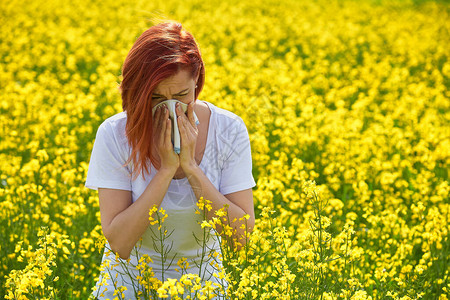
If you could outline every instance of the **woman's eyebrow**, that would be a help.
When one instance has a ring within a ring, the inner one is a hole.
[[[172,95],[179,95],[188,91],[189,91],[189,88],[188,88],[186,89],[185,89],[175,94]],[[153,96],[159,96],[163,97],[165,96],[155,93],[153,93]]]

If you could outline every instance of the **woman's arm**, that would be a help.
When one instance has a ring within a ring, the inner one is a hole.
[[[131,191],[103,188],[98,189],[99,195],[102,230],[113,252],[117,252],[122,259],[127,259],[136,243],[143,234],[149,225],[149,211],[155,204],[159,207],[173,177],[175,172],[167,169],[160,169],[152,179],[140,197],[132,204]]]
[[[98,188],[99,194],[102,230],[113,251],[119,253],[120,258],[127,259],[136,243],[143,234],[149,225],[149,211],[155,204],[159,207],[168,189],[170,183],[179,165],[179,157],[174,153],[171,141],[171,122],[168,118],[169,114],[168,110],[165,106],[164,108],[158,108],[155,114],[155,125],[156,130],[153,141],[156,145],[157,150],[161,160],[161,167],[155,175],[139,198],[133,204],[132,199],[132,195],[130,191],[102,188]]]

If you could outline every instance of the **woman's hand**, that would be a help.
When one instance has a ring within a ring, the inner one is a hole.
[[[194,110],[194,100],[188,104],[187,113],[187,117],[183,112],[179,104],[176,105],[176,112],[178,124],[181,140],[181,151],[179,155],[180,159],[180,165],[186,174],[190,168],[197,166],[197,163],[195,159],[195,155],[196,143],[198,135],[198,131],[193,114]]]
[[[154,136],[153,141],[161,161],[160,169],[166,169],[171,171],[175,173],[180,164],[180,160],[178,155],[174,151],[171,139],[172,126],[171,121],[169,118],[169,111],[165,105],[162,107],[157,107],[155,114],[155,121]]]

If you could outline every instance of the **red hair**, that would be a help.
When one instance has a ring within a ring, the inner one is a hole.
[[[159,83],[165,79],[174,75],[181,69],[190,69],[193,78],[198,78],[195,91],[195,100],[203,88],[205,73],[204,64],[197,44],[193,36],[182,28],[181,24],[173,22],[157,24],[149,28],[136,40],[126,58],[122,70],[122,81],[119,88],[121,92],[122,106],[127,115],[126,132],[127,139],[132,151],[130,157],[124,165],[128,165],[132,160],[134,166],[133,171],[133,181],[140,172],[145,179],[145,173],[150,174],[148,162],[153,161],[152,150],[152,124],[151,101],[153,92]]]

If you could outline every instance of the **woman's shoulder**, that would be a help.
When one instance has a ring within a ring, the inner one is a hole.
[[[97,134],[103,134],[108,137],[113,138],[117,142],[126,142],[126,131],[125,133],[127,116],[126,112],[120,112],[116,114],[109,117],[102,122],[99,127]]]
[[[211,110],[213,119],[217,130],[222,131],[234,129],[241,129],[246,126],[242,118],[236,114],[228,110],[219,107],[209,102],[205,101]]]
[[[127,117],[126,112],[123,111],[109,117],[103,121],[99,126],[105,128],[103,129],[112,130],[110,129],[115,130],[123,128],[126,126],[126,121]]]
[[[122,123],[126,123],[127,116],[125,111],[124,111],[117,113],[107,118],[102,122],[101,126],[105,126],[107,124],[111,126],[117,126],[121,124]]]

